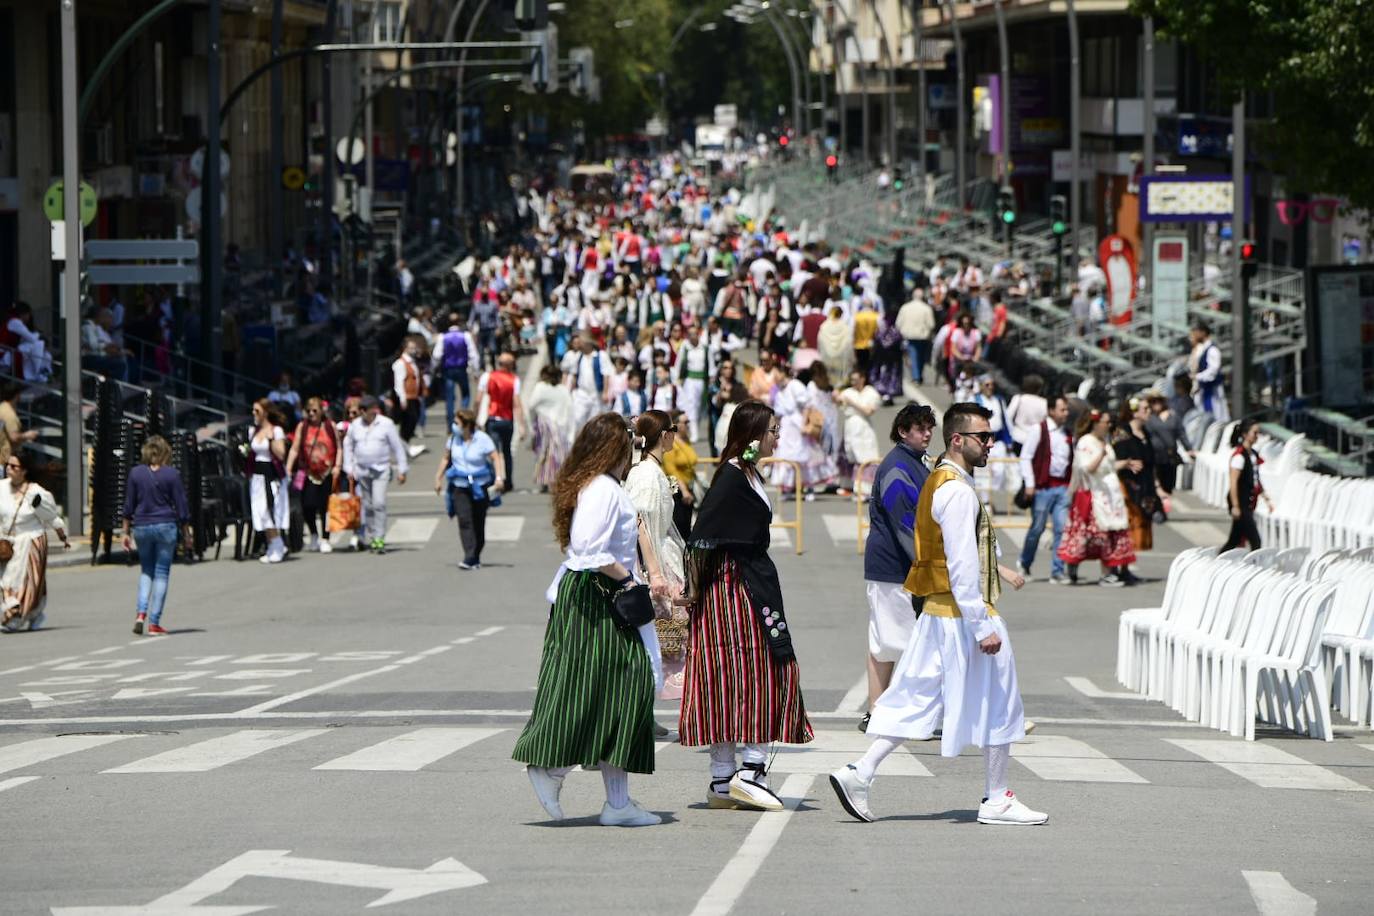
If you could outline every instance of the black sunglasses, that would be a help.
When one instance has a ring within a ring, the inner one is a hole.
[[[958,435],[975,438],[979,440],[979,442],[985,446],[991,443],[995,437],[995,432],[988,430],[987,431],[967,432],[958,433]]]

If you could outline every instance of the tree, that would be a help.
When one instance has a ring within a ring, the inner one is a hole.
[[[1374,3],[1369,0],[1132,0],[1134,13],[1153,16],[1160,33],[1182,40],[1215,67],[1217,77],[1233,96],[1240,90],[1272,93],[1276,115],[1257,138],[1270,152],[1291,190],[1344,195],[1353,208],[1374,212],[1374,118]]]

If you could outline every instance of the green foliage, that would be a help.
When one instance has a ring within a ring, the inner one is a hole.
[[[1159,32],[1182,40],[1216,68],[1217,77],[1232,95],[1238,90],[1272,93],[1276,116],[1258,140],[1271,152],[1292,190],[1343,194],[1355,209],[1374,210],[1374,102],[1374,0],[1132,0],[1134,13],[1154,16]]]

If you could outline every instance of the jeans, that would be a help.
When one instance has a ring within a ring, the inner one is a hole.
[[[391,469],[380,470],[359,468],[355,478],[357,489],[361,502],[363,527],[368,541],[384,540],[387,528],[387,494],[391,473]]]
[[[495,441],[502,453],[505,467],[505,491],[513,489],[514,471],[512,445],[514,430],[514,420],[498,419],[488,419],[486,431]]]
[[[929,362],[931,347],[931,340],[906,340],[906,346],[911,364],[910,369],[911,379],[918,384],[923,383],[924,366]]]
[[[1051,569],[1052,575],[1064,575],[1065,565],[1057,553],[1067,521],[1069,502],[1068,488],[1064,485],[1035,490],[1032,521],[1025,539],[1020,562],[1026,570],[1030,569],[1035,558],[1038,543],[1048,520],[1052,518],[1053,530]]]
[[[137,613],[148,615],[148,624],[158,624],[164,608],[169,584],[170,572],[178,540],[178,524],[168,522],[134,527],[133,532],[137,547],[141,568],[137,600]]]
[[[460,537],[464,551],[464,562],[470,565],[480,563],[481,554],[485,544],[485,522],[491,499],[474,500],[471,489],[465,487],[455,487],[453,491],[454,499],[454,506],[458,522]]]
[[[443,385],[445,400],[446,422],[446,429],[451,429],[456,411],[456,389],[461,391],[461,407],[466,410],[470,404],[470,381],[467,366],[443,370]]]

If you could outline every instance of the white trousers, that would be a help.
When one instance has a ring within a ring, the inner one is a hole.
[[[573,410],[574,430],[580,431],[588,422],[602,411],[602,405],[598,397],[579,388],[574,390],[572,398]]]
[[[917,618],[911,604],[911,597],[900,583],[866,581],[866,590],[869,608],[869,620],[868,635],[869,653],[875,661],[893,663],[899,660],[910,642]]]
[[[893,672],[891,684],[872,707],[868,735],[927,740],[937,728],[942,730],[941,756],[958,756],[965,746],[1007,745],[1025,737],[1024,719],[1012,648],[1004,621],[999,617],[991,618],[1003,645],[997,655],[985,655],[979,648],[963,619],[922,615],[918,618],[909,643]]]
[[[705,382],[700,379],[688,378],[681,383],[679,393],[679,404],[685,415],[691,442],[698,442],[702,440],[703,426],[701,422],[702,406],[702,400],[705,389]]]
[[[250,506],[254,531],[276,530],[283,531],[289,528],[289,493],[284,480],[273,480],[269,482],[268,478],[259,474],[253,474],[250,480]],[[269,491],[272,497],[270,506],[268,497]]]

